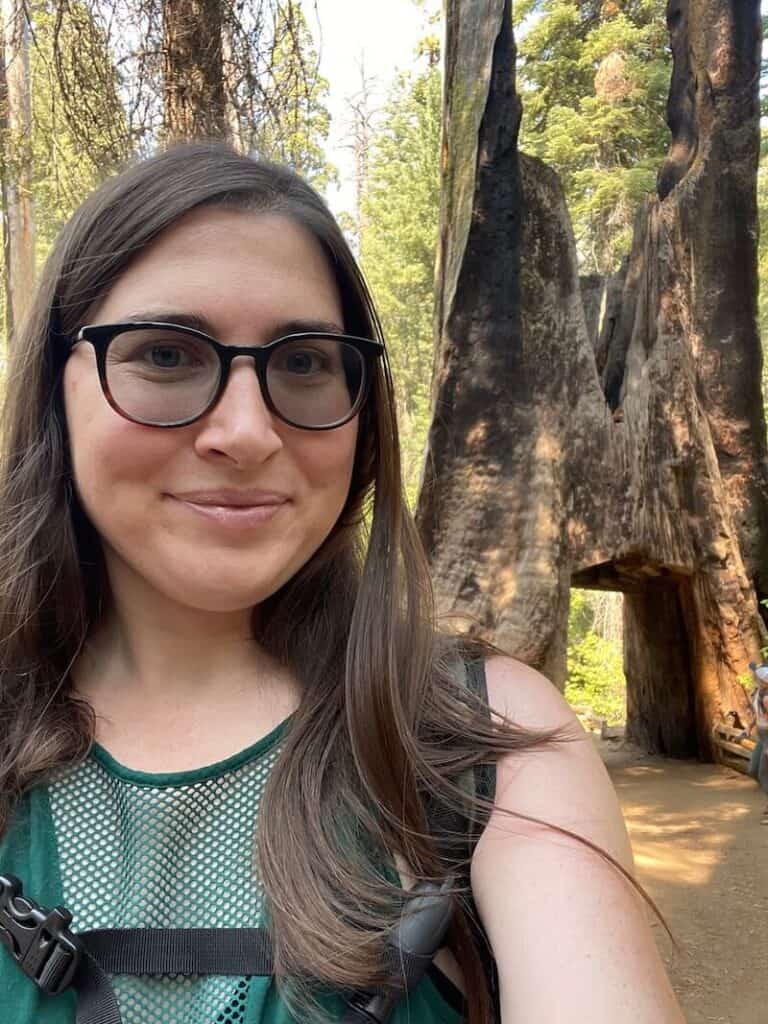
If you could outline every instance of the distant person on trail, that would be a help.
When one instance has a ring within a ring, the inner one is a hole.
[[[756,681],[756,685],[752,695],[752,704],[755,711],[757,741],[752,763],[755,770],[755,775],[764,793],[768,794],[768,727],[768,664],[760,664],[750,663],[750,668]],[[768,825],[768,804],[761,817],[761,824]]]

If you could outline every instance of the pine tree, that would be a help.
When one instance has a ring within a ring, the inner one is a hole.
[[[441,78],[435,41],[425,50],[430,67],[420,74],[402,74],[390,96],[368,165],[368,188],[362,204],[363,226],[361,241],[361,260],[382,320],[395,382],[402,438],[404,473],[409,496],[414,499],[419,480],[423,449],[429,422],[433,357],[433,295],[438,224],[440,179],[439,168],[441,109]]]
[[[33,120],[33,189],[38,217],[38,265],[42,260],[59,230],[90,191],[108,174],[115,171],[129,156],[133,140],[120,96],[120,81],[106,34],[86,4],[70,2],[60,10],[55,3],[35,7],[33,50],[31,55]]]
[[[374,99],[375,79],[367,75],[363,56],[359,62],[360,86],[358,90],[345,98],[347,111],[343,147],[351,150],[354,162],[354,172],[353,176],[355,197],[354,211],[350,214],[347,210],[341,214],[340,223],[355,252],[360,252],[361,241],[365,228],[365,218],[363,210],[364,201],[368,191],[369,167],[371,152],[378,112]]]
[[[202,138],[226,138],[228,132],[222,52],[223,5],[221,0],[162,0],[165,56],[163,137],[172,141]]]
[[[34,210],[34,267],[25,274],[31,284],[59,230],[90,191],[128,156],[132,144],[129,126],[119,95],[119,78],[104,30],[87,4],[71,1],[65,4],[52,0],[34,5],[30,27],[29,70],[31,105],[31,127],[25,135],[31,156],[28,191]],[[5,224],[3,256],[4,287],[0,291],[0,319],[6,338],[11,334],[14,312],[7,300],[9,289],[9,230]],[[19,148],[5,123],[2,127],[6,153],[5,174],[11,174]]]
[[[34,203],[31,187],[32,175],[32,158],[31,133],[32,111],[30,67],[30,27],[26,7],[18,0],[2,0],[2,56],[3,116],[2,183],[6,302],[5,307],[7,337],[12,339],[26,315],[32,299],[34,280],[35,224]]]
[[[524,110],[521,147],[553,165],[563,179],[584,270],[605,273],[615,270],[629,246],[634,215],[642,196],[655,188],[657,170],[667,150],[669,135],[665,119],[671,64],[666,25],[666,0],[523,0],[514,8],[521,38],[518,56],[519,81]]]
[[[326,158],[324,148],[330,129],[330,115],[325,103],[329,88],[328,81],[319,74],[317,52],[303,12],[297,0],[289,0],[278,8],[268,70],[268,80],[264,85],[265,108],[263,118],[252,133],[251,144],[261,156],[288,164],[322,192],[337,176],[336,171]]]

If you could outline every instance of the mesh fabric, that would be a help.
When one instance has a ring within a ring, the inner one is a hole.
[[[159,776],[124,769],[97,746],[85,764],[50,786],[50,803],[57,836],[64,903],[72,912],[76,931],[105,928],[263,927],[263,891],[254,864],[254,839],[262,792],[278,752],[282,726],[238,756],[205,769]],[[249,979],[219,976],[165,977],[114,976],[113,981],[124,1024],[244,1024]]]

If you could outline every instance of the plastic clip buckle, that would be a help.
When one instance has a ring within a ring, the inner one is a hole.
[[[45,992],[56,996],[70,986],[81,960],[83,947],[78,939],[69,929],[72,919],[71,912],[58,906],[49,912],[23,894],[21,881],[13,875],[0,876],[0,943],[6,947],[24,973],[29,977]]]

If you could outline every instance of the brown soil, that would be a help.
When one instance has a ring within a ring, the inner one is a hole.
[[[768,935],[768,826],[759,825],[766,800],[754,780],[722,766],[644,756],[627,747],[604,742],[599,745],[622,805],[634,848],[638,878],[660,908],[681,948],[676,952],[657,921],[653,925],[665,963],[689,1024],[768,1024],[768,968],[766,964],[766,939]]]

